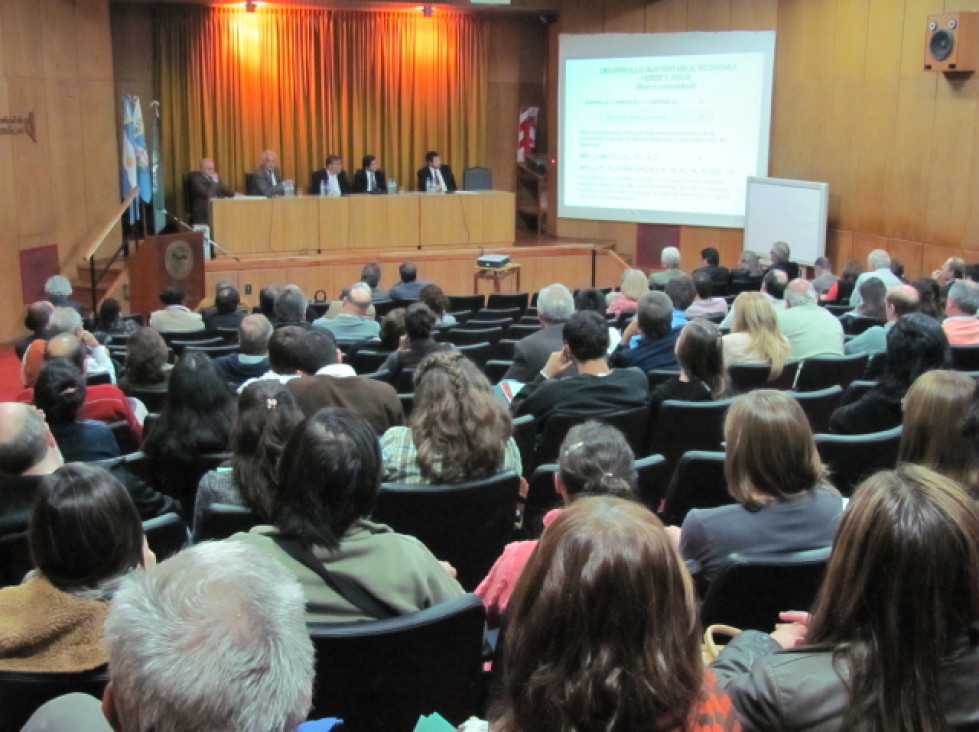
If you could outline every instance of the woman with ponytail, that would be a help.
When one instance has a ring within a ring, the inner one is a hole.
[[[622,433],[613,427],[591,420],[570,429],[560,448],[559,466],[554,478],[554,487],[566,506],[582,495],[608,495],[631,499],[637,484],[637,474],[634,463],[634,455]],[[487,622],[490,627],[497,627],[524,566],[538,544],[537,540],[511,542],[475,591],[487,608]],[[555,521],[564,509],[551,510],[544,518],[545,528]]]
[[[419,365],[415,374],[414,408],[407,427],[398,426],[388,429],[381,438],[385,482],[451,484],[492,476],[502,470],[522,471],[519,451],[513,439],[510,415],[492,393],[490,384],[474,363],[457,351],[440,351],[427,356]]]

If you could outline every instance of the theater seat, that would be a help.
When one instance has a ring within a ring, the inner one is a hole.
[[[18,732],[37,709],[45,703],[61,695],[78,692],[100,698],[109,679],[107,664],[94,669],[81,672],[68,673],[46,672],[42,673],[10,671],[6,670],[0,671],[0,732]]]

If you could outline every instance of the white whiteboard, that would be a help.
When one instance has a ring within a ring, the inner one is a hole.
[[[774,242],[783,241],[790,245],[792,261],[811,266],[817,258],[825,254],[826,234],[828,213],[829,187],[827,183],[762,177],[749,177],[747,181],[744,250],[766,255]]]

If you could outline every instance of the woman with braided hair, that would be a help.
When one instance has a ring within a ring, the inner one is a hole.
[[[398,426],[388,429],[381,438],[385,482],[451,484],[492,476],[502,470],[522,471],[519,451],[511,435],[511,418],[505,407],[493,396],[490,384],[474,363],[457,351],[441,351],[429,355],[420,363],[414,376],[414,408],[407,427]]]
[[[634,463],[634,454],[621,432],[617,429],[594,420],[570,428],[561,446],[559,454],[559,467],[554,477],[554,488],[566,506],[579,497],[590,495],[608,495],[631,499],[637,484],[637,473]],[[508,544],[486,577],[475,590],[487,608],[487,621],[490,627],[497,627],[524,566],[537,546],[537,540],[512,542]],[[558,508],[547,512],[543,522],[546,528],[565,510]]]

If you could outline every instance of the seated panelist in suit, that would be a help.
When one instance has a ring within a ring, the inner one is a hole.
[[[270,197],[280,196],[284,195],[284,183],[283,176],[279,167],[276,153],[271,150],[265,150],[262,154],[261,161],[249,180],[249,185],[246,191],[247,195],[256,195]]]
[[[426,155],[426,166],[420,169],[417,173],[418,191],[427,191],[428,180],[434,180],[435,187],[437,192],[454,192],[458,189],[453,174],[448,165],[442,164],[438,151],[429,151]]]
[[[346,195],[351,193],[351,187],[346,173],[343,169],[343,165],[341,157],[337,155],[329,155],[326,159],[324,168],[312,173],[310,191],[310,195],[318,195],[320,191],[320,183],[325,181],[325,195]]]
[[[190,196],[190,213],[191,223],[198,224],[209,224],[209,200],[213,198],[226,198],[238,195],[235,191],[220,182],[216,172],[213,160],[205,158],[200,161],[200,169],[191,173],[188,178],[188,184]]]
[[[387,185],[385,175],[383,170],[379,168],[379,163],[374,155],[365,155],[362,160],[363,167],[356,170],[353,182],[353,193],[363,193],[382,194],[387,193]]]

